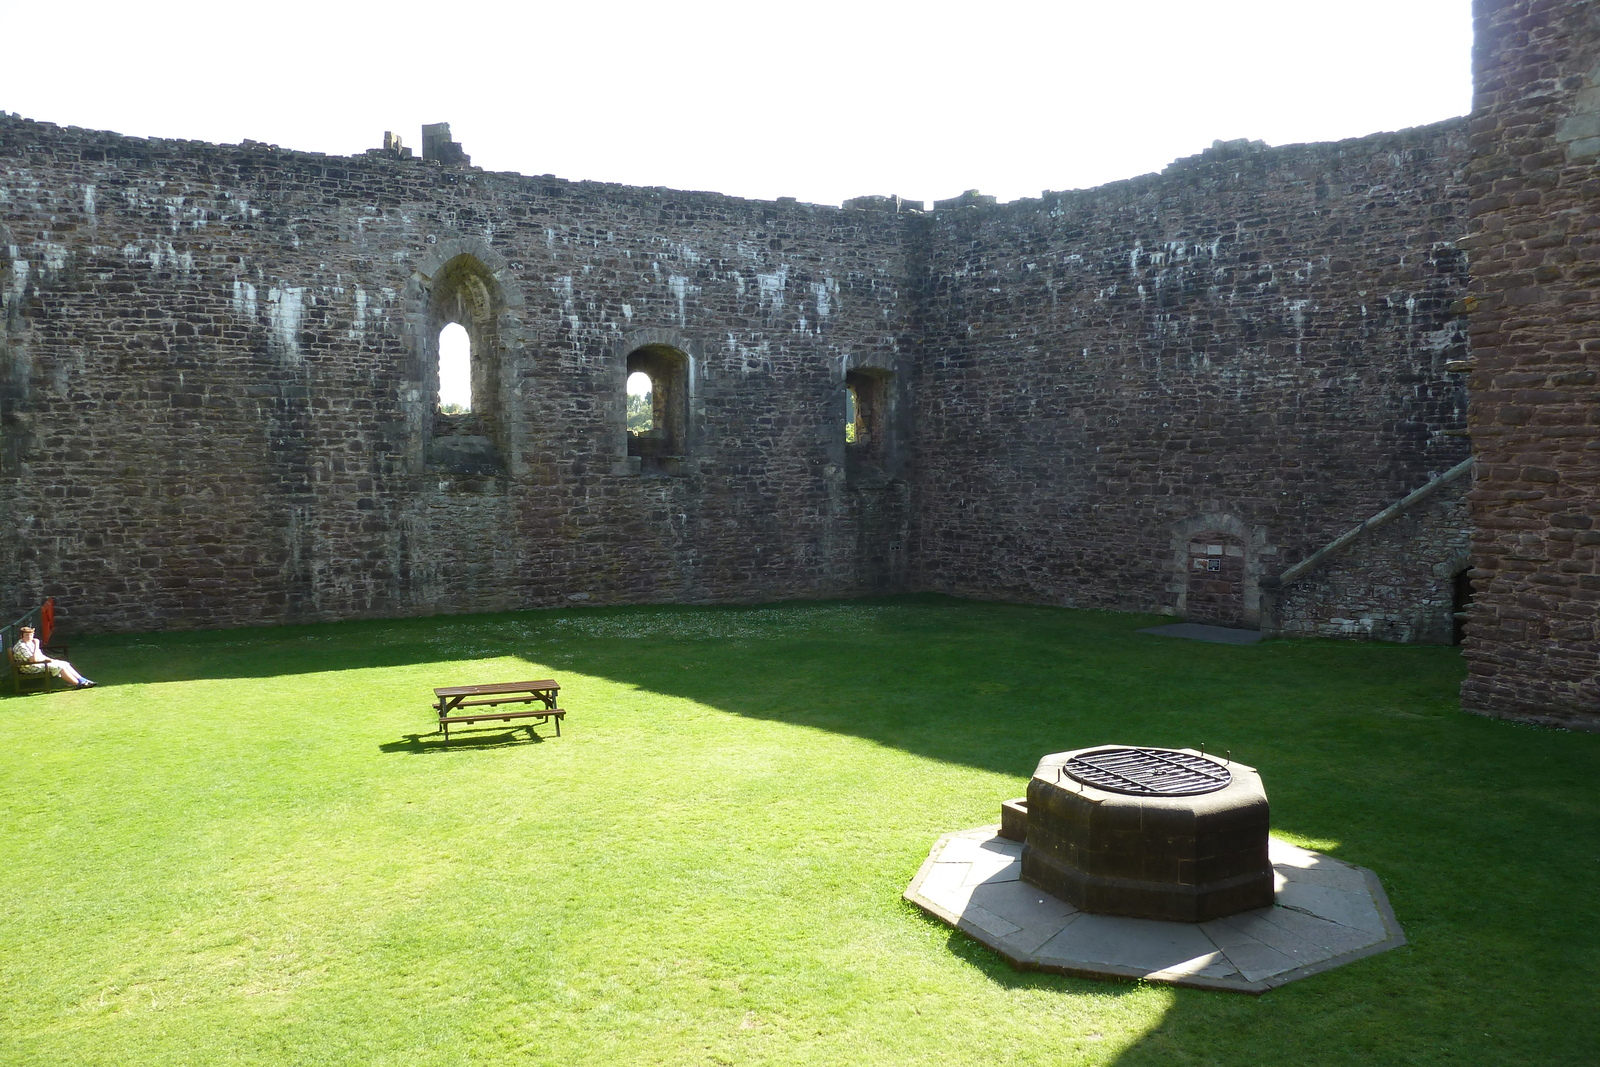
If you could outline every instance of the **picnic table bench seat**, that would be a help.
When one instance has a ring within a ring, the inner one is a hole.
[[[557,737],[566,711],[556,706],[556,696],[561,686],[554,680],[541,680],[440,687],[433,689],[440,731],[448,741],[450,725],[493,720],[507,721],[520,718],[533,718],[541,722],[554,721]],[[541,707],[522,710],[507,710],[470,714],[454,714],[458,709],[476,707],[539,703]]]

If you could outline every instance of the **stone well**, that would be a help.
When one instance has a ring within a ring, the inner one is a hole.
[[[1274,905],[1274,877],[1268,850],[1269,808],[1257,771],[1240,763],[1213,759],[1195,751],[1102,746],[1044,756],[1028,786],[1020,877],[1085,912],[1194,923]],[[1022,814],[1014,803],[1003,824],[1014,837]]]

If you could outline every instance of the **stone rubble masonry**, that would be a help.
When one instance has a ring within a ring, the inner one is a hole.
[[[1465,642],[1469,674],[1463,688],[1463,707],[1479,713],[1600,731],[1600,398],[1600,116],[1600,5],[1590,0],[1480,0],[1475,4],[1474,109],[1470,119],[1470,234],[1460,242],[1473,260],[1469,426],[1478,470],[1470,498],[1475,592]]]
[[[273,148],[139,139],[9,118],[0,119],[0,313],[0,478],[0,592],[10,605],[58,596],[65,625],[81,631],[206,627],[587,603],[761,601],[802,596],[850,596],[887,587],[904,546],[904,489],[892,475],[860,490],[845,484],[842,374],[861,365],[901,373],[907,274],[899,215],[496,173],[380,154],[343,158]],[[460,473],[429,462],[439,308],[474,310],[489,367],[502,472]],[[692,357],[689,454],[678,477],[644,477],[626,463],[624,371],[627,351],[646,343],[674,345]],[[455,284],[454,303],[433,290]]]
[[[1465,384],[1444,365],[1465,358],[1465,120],[1340,142],[1275,148],[1230,141],[1143,178],[1003,205],[972,192],[925,211],[896,197],[863,197],[842,208],[486,172],[462,162],[408,158],[397,143],[355,157],[125,137],[0,116],[0,524],[0,595],[15,605],[57,595],[66,625],[81,631],[204,627],[582,604],[752,601],[920,590],[1029,602],[1184,614],[1188,542],[1209,532],[1244,551],[1244,610],[1260,618],[1262,582],[1465,457]],[[684,355],[682,456],[630,457],[624,428],[627,355],[645,346]],[[1434,572],[1451,550],[1420,524],[1417,544],[1346,553],[1340,597],[1315,626],[1384,604],[1401,558]],[[435,415],[437,329],[455,319],[475,338],[472,415]],[[882,438],[868,457],[847,452],[843,432],[846,374],[885,380]]]
[[[1452,484],[1390,522],[1365,532],[1354,542],[1272,596],[1263,628],[1282,636],[1356,637],[1410,643],[1451,644],[1455,639],[1455,576],[1468,567],[1470,547],[1466,482]]]
[[[1464,382],[1444,365],[1466,357],[1466,260],[1453,244],[1465,225],[1465,122],[1453,121],[1338,143],[1270,147],[1230,142],[1170,165],[1164,173],[1000,206],[958,206],[919,220],[925,298],[917,306],[916,584],[968,596],[1185,615],[1186,543],[1210,531],[1245,543],[1245,626],[1260,622],[1260,584],[1467,457]]]

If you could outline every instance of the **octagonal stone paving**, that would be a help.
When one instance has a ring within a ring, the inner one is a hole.
[[[1377,877],[1369,870],[1274,839],[1269,842],[1276,892],[1274,905],[1200,923],[1172,922],[1085,913],[1020,879],[1022,843],[999,836],[997,825],[940,837],[903,897],[998,953],[1016,968],[1085,977],[1130,979],[1256,994],[1406,943]]]

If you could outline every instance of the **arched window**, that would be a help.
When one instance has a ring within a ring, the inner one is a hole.
[[[640,473],[680,474],[687,449],[688,357],[681,351],[667,344],[648,344],[634,350],[627,356],[628,455],[640,457]]]
[[[628,375],[626,387],[627,397],[627,430],[630,435],[636,436],[650,433],[654,424],[652,403],[654,392],[653,384],[649,374],[643,371],[634,371]]]
[[[500,395],[502,345],[498,327],[504,304],[499,286],[491,272],[475,256],[464,254],[451,258],[433,274],[429,285],[423,371],[423,380],[433,386],[433,415],[426,456],[428,466],[453,473],[478,475],[504,472],[506,437]]]
[[[439,373],[438,410],[445,414],[466,414],[472,410],[472,356],[470,336],[461,324],[452,322],[443,327],[438,338]]]

